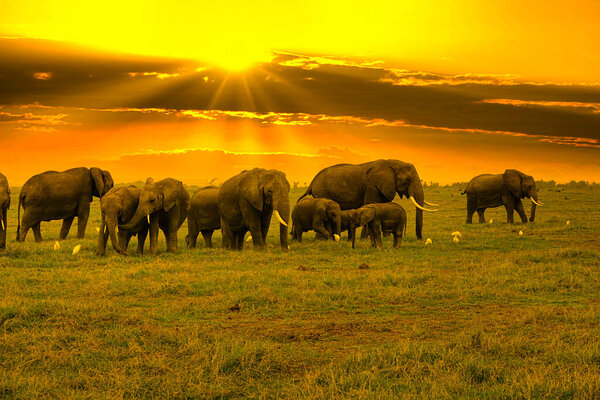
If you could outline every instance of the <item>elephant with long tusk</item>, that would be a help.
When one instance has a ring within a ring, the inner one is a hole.
[[[273,169],[269,170],[257,168],[251,170],[247,170],[225,181],[219,189],[218,200],[224,247],[239,250],[243,249],[245,233],[250,231],[255,248],[264,248],[272,216],[273,214],[279,223],[281,249],[288,251],[288,223],[290,215],[289,204],[289,194],[290,186],[284,173]]]
[[[472,216],[476,210],[479,216],[479,223],[485,223],[484,213],[486,208],[491,208],[500,206],[504,206],[507,211],[507,223],[514,223],[514,211],[516,210],[521,218],[523,223],[527,223],[527,217],[521,199],[528,198],[532,201],[531,210],[531,215],[529,221],[534,222],[537,206],[543,206],[543,203],[539,202],[534,178],[517,170],[512,169],[508,169],[502,174],[486,174],[480,175],[472,179],[462,193],[467,195],[467,223],[472,223]]]
[[[5,176],[0,173],[0,249],[4,249],[6,244],[7,215],[7,212],[10,206],[10,190],[8,182]]]
[[[408,197],[416,207],[416,235],[418,239],[422,239],[423,211],[437,211],[423,207],[427,204],[433,206],[435,205],[425,202],[422,184],[416,169],[413,164],[391,159],[385,160],[381,159],[361,164],[339,164],[321,170],[312,181],[306,191],[298,200],[308,195],[318,198],[328,198],[337,202],[343,210],[357,209],[366,204],[391,202],[397,193],[400,197]]]

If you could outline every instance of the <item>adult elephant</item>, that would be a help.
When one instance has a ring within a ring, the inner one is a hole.
[[[77,238],[84,238],[90,207],[93,197],[101,198],[105,194],[113,187],[114,183],[111,175],[108,171],[93,167],[89,169],[84,167],[80,167],[61,172],[49,171],[31,177],[23,186],[19,197],[18,214],[17,241],[24,241],[29,229],[33,229],[36,242],[42,241],[40,222],[62,219],[63,221],[58,240],[64,240],[68,234],[74,218],[78,217],[78,229]],[[20,217],[20,209],[22,205],[24,211],[22,221]]]
[[[412,164],[393,159],[385,160],[382,159],[360,164],[339,164],[321,170],[312,181],[306,191],[298,200],[308,195],[318,198],[328,198],[337,202],[342,210],[357,209],[366,204],[391,202],[397,193],[401,199],[404,195],[413,202],[416,208],[416,235],[418,239],[422,239],[423,211],[434,211],[424,207],[425,204],[434,205],[425,201],[423,189],[417,170]]]
[[[280,245],[283,250],[288,251],[288,224],[290,212],[289,207],[289,194],[290,186],[284,173],[275,169],[268,170],[260,168],[255,168],[251,170],[246,170],[224,182],[220,188],[218,195],[218,201],[221,218],[221,224],[224,247],[241,250],[243,246],[245,233],[250,231],[255,248],[265,248],[271,218],[274,212],[280,224]]]
[[[132,218],[127,224],[119,225],[119,229],[126,230],[131,230],[143,219],[148,219],[150,224],[149,231],[150,235],[150,253],[155,256],[157,252],[158,236],[159,227],[163,232],[167,243],[167,251],[173,253],[177,251],[177,232],[185,220],[189,209],[190,197],[188,192],[183,186],[182,182],[171,178],[167,178],[160,181],[154,182],[153,178],[148,177],[146,183],[139,196],[139,201],[138,206]]]
[[[527,217],[521,199],[526,198],[530,198],[532,202],[530,221],[533,222],[535,218],[536,206],[544,204],[539,202],[534,178],[517,170],[512,169],[508,169],[502,174],[486,174],[480,175],[472,179],[462,193],[467,195],[467,218],[466,223],[471,224],[474,212],[477,211],[480,223],[485,223],[484,213],[486,208],[491,208],[504,205],[506,209],[508,223],[513,223],[513,213],[515,209],[521,218],[523,223],[527,223]]]
[[[129,222],[133,216],[138,206],[141,189],[131,185],[112,189],[103,196],[101,200],[101,210],[102,222],[98,237],[97,255],[101,255],[105,254],[107,240],[109,235],[114,249],[121,254],[127,254],[127,247],[132,236],[138,235],[138,246],[137,250],[139,254],[143,254],[143,248],[148,232],[149,226],[146,219],[142,218],[138,224],[129,230],[122,229],[117,231],[117,224],[125,224]]]
[[[7,212],[10,206],[10,190],[9,185],[7,179],[4,175],[0,173],[0,249],[4,249],[6,244],[7,215]]]

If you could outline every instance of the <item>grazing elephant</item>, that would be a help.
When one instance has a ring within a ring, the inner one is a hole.
[[[197,239],[199,232],[202,232],[206,248],[213,248],[212,241],[212,237],[214,230],[221,229],[220,218],[218,203],[218,196],[219,188],[214,186],[209,186],[200,189],[192,196],[191,203],[188,215],[188,234],[186,237],[186,242],[189,248],[195,248]]]
[[[167,244],[167,252],[177,252],[177,231],[186,219],[190,201],[190,197],[187,191],[183,186],[182,182],[171,178],[167,178],[157,182],[154,182],[153,178],[149,177],[146,182],[139,196],[139,203],[134,215],[129,222],[123,225],[119,225],[119,230],[131,230],[143,219],[149,219],[150,247],[150,254],[157,255],[158,235],[159,228],[163,231]]]
[[[23,186],[19,197],[18,214],[17,241],[24,241],[30,228],[34,230],[35,242],[41,241],[40,222],[61,219],[63,220],[59,240],[65,239],[68,234],[74,218],[78,217],[78,229],[77,238],[81,240],[84,236],[93,196],[100,198],[110,190],[114,184],[111,174],[107,171],[96,168],[89,168],[80,167],[61,172],[49,171],[31,177]],[[20,209],[22,205],[24,211],[22,221],[20,217]]]
[[[353,232],[352,247],[355,248],[355,227],[367,225],[370,239],[373,247],[382,247],[382,232],[393,234],[393,247],[398,248],[402,242],[403,232],[405,234],[407,218],[404,208],[398,204],[389,202],[390,203],[374,203],[366,205],[350,212],[353,228]]]
[[[312,229],[318,234],[327,239],[333,236],[336,241],[340,239],[341,229],[341,210],[339,204],[332,200],[321,198],[310,198],[299,201],[294,207],[292,211],[292,239],[302,242],[302,234]]]
[[[423,189],[420,179],[415,167],[411,164],[396,160],[377,160],[357,165],[349,164],[339,164],[321,170],[312,181],[306,191],[298,200],[310,194],[316,198],[328,198],[337,202],[343,210],[356,209],[366,204],[391,202],[397,193],[401,198],[405,196],[411,200],[416,207],[416,237],[422,239],[423,211],[434,211],[424,207],[424,204],[435,205],[425,201]]]
[[[245,232],[250,231],[255,248],[265,248],[266,240],[273,212],[280,223],[280,244],[283,251],[288,251],[288,246],[289,196],[290,185],[284,173],[273,169],[269,170],[258,168],[246,170],[224,182],[218,193],[218,201],[221,218],[222,233],[224,238],[224,247],[241,250],[243,248]]]
[[[4,175],[0,173],[0,249],[4,249],[6,244],[7,215],[7,212],[10,206],[10,190],[7,179]]]
[[[544,205],[538,201],[536,185],[533,177],[513,169],[507,169],[504,173],[495,175],[489,174],[479,175],[471,180],[462,194],[467,194],[467,216],[466,223],[471,224],[474,212],[477,211],[480,223],[485,223],[484,213],[486,208],[491,208],[503,205],[506,209],[508,223],[514,223],[513,218],[513,212],[515,209],[521,218],[523,223],[527,223],[527,217],[521,199],[526,197],[531,199],[532,203],[530,221],[533,222],[535,218],[536,205]]]
[[[98,237],[98,243],[97,254],[101,256],[105,254],[107,240],[109,235],[114,249],[119,253],[126,255],[129,242],[132,236],[137,235],[138,239],[137,253],[143,254],[144,244],[148,233],[149,227],[147,219],[143,218],[135,226],[128,230],[122,229],[117,231],[117,225],[123,225],[129,222],[133,216],[138,206],[141,189],[131,185],[125,187],[113,188],[101,198],[101,208],[102,222]]]

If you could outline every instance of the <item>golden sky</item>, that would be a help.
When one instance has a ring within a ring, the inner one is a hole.
[[[600,180],[600,1],[382,1],[354,2],[300,1],[290,2],[106,1],[100,2],[0,0],[0,159],[4,160],[0,171],[16,186],[37,172],[81,165],[108,167],[119,182],[171,176],[195,184],[222,181],[243,169],[254,166],[275,167],[287,173],[290,181],[308,182],[320,168],[342,162],[361,162],[378,158],[394,158],[415,163],[423,180],[443,182],[465,181],[478,174],[516,168],[545,180]]]

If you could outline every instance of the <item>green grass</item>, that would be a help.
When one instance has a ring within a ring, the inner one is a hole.
[[[349,242],[314,242],[312,232],[301,245],[294,243],[286,254],[277,247],[276,229],[271,229],[268,250],[260,252],[249,248],[241,252],[184,248],[185,225],[179,233],[179,255],[166,254],[162,234],[158,257],[118,256],[110,246],[104,258],[95,256],[96,227],[100,225],[98,200],[94,201],[85,240],[74,239],[75,227],[58,252],[51,249],[60,229],[59,220],[42,224],[43,243],[34,243],[31,231],[25,243],[14,243],[17,201],[9,213],[9,243],[0,260],[0,397],[5,398],[364,398],[599,398],[600,388],[600,189],[563,187],[540,189],[540,197],[547,205],[539,209],[535,224],[508,226],[503,208],[487,210],[486,217],[495,219],[493,224],[465,226],[466,201],[457,188],[426,187],[426,199],[440,204],[441,212],[425,214],[424,237],[434,240],[430,247],[414,238],[414,207],[402,201],[409,215],[408,232],[399,251],[391,250],[391,238],[384,238],[384,249],[374,250],[363,240],[353,252]],[[455,245],[449,232],[460,230],[464,238]],[[79,255],[70,254],[76,243],[83,246]],[[303,190],[292,190],[294,202]],[[237,303],[240,311],[228,310]],[[365,262],[369,269],[357,268]]]

